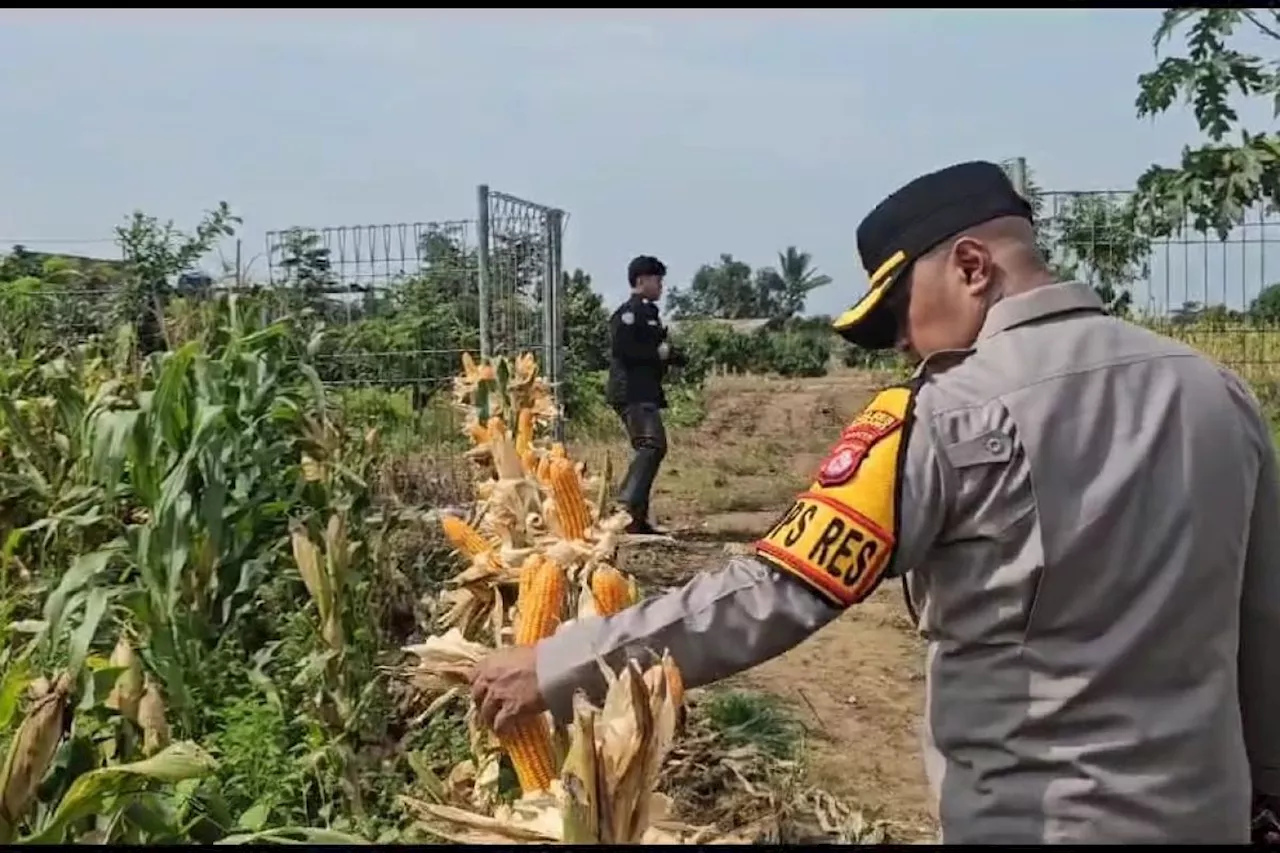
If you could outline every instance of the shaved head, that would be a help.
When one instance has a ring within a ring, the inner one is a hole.
[[[910,355],[922,358],[940,350],[969,348],[976,339],[990,307],[1002,299],[1053,282],[1054,278],[1037,246],[1032,221],[1020,216],[1003,216],[971,227],[941,243],[916,261],[910,270],[909,293],[899,324],[904,334],[897,347]]]
[[[965,240],[979,242],[985,245],[995,263],[1006,273],[1017,273],[1017,278],[1024,279],[1028,274],[1047,269],[1037,244],[1033,223],[1022,217],[1008,216],[993,219],[967,229],[944,242],[926,254],[924,258],[944,258],[952,252],[958,243]],[[1044,279],[1039,276],[1030,276],[1035,279]]]

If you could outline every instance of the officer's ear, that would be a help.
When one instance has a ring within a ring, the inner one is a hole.
[[[982,241],[966,236],[956,240],[951,249],[951,257],[952,263],[959,273],[966,287],[973,296],[984,295],[993,281],[993,265],[990,250]]]

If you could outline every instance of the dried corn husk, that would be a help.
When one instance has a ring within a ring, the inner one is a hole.
[[[34,799],[37,788],[50,766],[64,733],[65,716],[68,712],[73,681],[70,675],[63,673],[52,685],[35,698],[11,743],[0,776],[0,818],[6,829],[14,827],[22,818]]]
[[[109,659],[110,666],[124,668],[124,672],[119,675],[105,703],[107,707],[117,711],[126,718],[136,722],[138,718],[138,706],[144,690],[144,678],[141,664],[127,637],[122,632]]]
[[[167,710],[159,691],[149,677],[145,681],[145,688],[138,707],[138,724],[142,729],[144,738],[143,753],[149,757],[169,745],[171,738],[167,717]]]
[[[522,799],[509,806],[498,806],[491,815],[476,814],[459,808],[402,797],[402,801],[432,834],[458,843],[485,844],[536,843],[591,843],[610,844],[707,843],[706,832],[668,821],[670,800],[654,792],[661,766],[674,738],[676,707],[668,692],[665,666],[675,665],[666,657],[644,672],[633,660],[616,674],[601,665],[610,684],[603,707],[597,708],[580,695],[576,697],[568,752],[559,778],[549,792]],[[443,665],[448,654],[464,657],[471,653],[452,643],[447,654],[438,643],[433,651]]]
[[[417,660],[407,673],[411,680],[427,692],[438,692],[466,683],[476,664],[492,651],[490,647],[466,640],[460,630],[453,628],[441,636],[431,636],[421,644],[404,647],[403,651],[415,656]]]

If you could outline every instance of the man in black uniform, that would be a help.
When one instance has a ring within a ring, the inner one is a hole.
[[[666,267],[657,257],[642,255],[633,259],[628,266],[628,279],[631,289],[631,297],[613,313],[610,323],[611,361],[606,393],[608,401],[620,415],[634,451],[634,456],[616,499],[633,517],[627,533],[643,534],[656,532],[649,521],[650,490],[668,446],[660,411],[667,406],[662,384],[668,364],[681,365],[685,359],[667,342],[667,331],[660,321],[656,301],[661,297]]]

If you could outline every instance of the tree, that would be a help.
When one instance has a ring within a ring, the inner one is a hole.
[[[1127,200],[1122,201],[1103,194],[1090,193],[1074,196],[1066,207],[1060,210],[1053,225],[1058,252],[1057,262],[1060,276],[1089,282],[1109,312],[1124,317],[1131,310],[1133,285],[1149,274],[1150,240],[1140,233],[1136,225],[1133,204]]]
[[[686,291],[676,287],[669,288],[667,305],[670,315],[676,319],[697,317],[731,319],[756,317],[760,293],[752,277],[752,268],[726,252],[720,256],[719,264],[715,266],[704,264],[695,273]]]
[[[284,231],[270,250],[274,263],[281,271],[281,280],[277,283],[287,287],[297,288],[309,299],[317,299],[335,287],[337,283],[332,267],[330,248],[324,246],[320,235],[314,231],[295,227]]]
[[[225,201],[205,213],[192,234],[176,228],[172,220],[162,221],[136,210],[125,224],[115,229],[117,242],[122,250],[126,271],[126,282],[117,296],[114,307],[114,324],[133,324],[142,352],[154,351],[164,345],[164,306],[170,292],[169,280],[190,270],[211,250],[219,239],[235,235],[235,228],[241,222]]]
[[[1110,313],[1124,317],[1131,310],[1133,285],[1149,273],[1151,241],[1138,227],[1132,199],[1122,199],[1099,193],[1075,193],[1046,214],[1045,206],[1048,196],[1035,181],[1033,173],[1028,168],[1026,188],[1036,222],[1037,246],[1059,280],[1078,280],[1090,283]]]
[[[579,372],[592,372],[606,369],[609,365],[608,314],[601,295],[593,290],[591,276],[579,268],[570,273],[563,271],[561,291],[565,373],[570,376]]]
[[[769,289],[776,295],[776,309],[769,315],[771,319],[785,320],[803,313],[809,293],[831,283],[831,277],[821,273],[813,266],[811,253],[799,251],[795,246],[789,246],[779,254],[777,270],[768,270],[766,275],[774,286]]]
[[[1262,289],[1258,295],[1251,303],[1248,310],[1249,319],[1269,323],[1280,323],[1280,283],[1274,283]]]
[[[1166,56],[1154,70],[1139,76],[1136,106],[1139,117],[1154,117],[1166,112],[1179,100],[1190,104],[1201,132],[1208,138],[1202,145],[1184,147],[1178,167],[1153,165],[1138,179],[1137,210],[1145,230],[1157,237],[1176,233],[1189,220],[1198,231],[1216,231],[1223,239],[1249,208],[1261,202],[1273,209],[1280,203],[1280,135],[1265,131],[1253,133],[1240,125],[1239,113],[1232,102],[1234,97],[1266,99],[1274,117],[1280,115],[1280,66],[1273,60],[1242,52],[1229,45],[1239,39],[1238,29],[1260,35],[1272,48],[1280,38],[1280,11],[1273,9],[1218,8],[1167,8],[1152,40],[1156,52],[1184,26],[1186,54]],[[1238,145],[1227,139],[1238,131]]]
[[[803,311],[807,296],[812,290],[830,283],[831,279],[814,269],[810,254],[792,246],[779,253],[779,268],[764,267],[753,272],[750,266],[733,258],[732,254],[722,254],[718,265],[704,265],[697,270],[686,291],[673,286],[668,293],[668,309],[673,318],[764,319],[782,321]]]
[[[16,243],[9,254],[0,259],[0,281],[11,281],[25,277],[37,277],[41,275],[43,267],[43,257],[39,253],[31,252],[24,246]]]
[[[563,271],[561,291],[563,368],[561,376],[564,406],[568,416],[573,417],[590,406],[590,384],[589,375],[607,369],[609,362],[609,315],[601,295],[593,290],[591,276],[579,268],[570,273]]]

